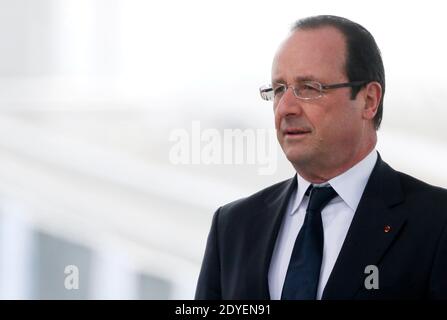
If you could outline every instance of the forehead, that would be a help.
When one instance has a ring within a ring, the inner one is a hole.
[[[321,27],[314,29],[307,29],[294,31],[289,36],[281,45],[274,59],[272,69],[272,79],[279,80],[290,81],[298,77],[303,78],[307,77],[324,80],[340,80],[345,78],[345,69],[346,43],[344,35],[334,27]]]

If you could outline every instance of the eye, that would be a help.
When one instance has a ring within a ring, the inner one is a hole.
[[[320,91],[320,90],[319,86],[315,83],[311,82],[305,82],[300,85],[300,90],[305,91]]]
[[[285,89],[285,86],[284,85],[280,85],[278,86],[277,86],[273,88],[274,96],[280,95],[284,93]]]
[[[298,85],[298,95],[300,98],[307,99],[313,99],[317,98],[321,96],[321,86],[318,82],[310,81],[304,81]]]

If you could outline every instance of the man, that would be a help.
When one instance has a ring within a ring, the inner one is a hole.
[[[385,85],[384,71],[380,52],[371,34],[360,25],[344,18],[332,16],[315,16],[298,21],[274,58],[272,70],[272,85],[260,89],[264,99],[273,101],[277,137],[284,152],[296,171],[296,177],[267,188],[247,198],[230,203],[218,209],[214,216],[196,292],[196,299],[406,299],[447,298],[447,190],[429,185],[393,169],[385,163],[375,149],[382,114]]]

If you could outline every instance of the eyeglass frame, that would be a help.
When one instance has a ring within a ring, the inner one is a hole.
[[[362,80],[342,83],[330,84],[325,85],[317,81],[311,80],[307,80],[302,83],[308,83],[317,84],[319,88],[314,88],[319,91],[319,96],[315,97],[302,97],[297,94],[295,86],[287,85],[288,84],[277,83],[286,88],[284,92],[286,92],[290,86],[291,87],[294,95],[296,98],[304,100],[311,100],[318,99],[322,97],[324,92],[323,90],[334,89],[346,87],[351,87],[362,86],[370,81],[366,80]],[[259,88],[260,94],[262,99],[266,101],[274,101],[275,95],[270,99],[265,96],[269,91],[273,91],[273,83],[268,85],[264,85]]]

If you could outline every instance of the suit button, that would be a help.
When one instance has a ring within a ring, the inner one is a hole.
[[[391,226],[387,225],[384,227],[384,232],[386,233],[390,232],[391,228]]]

